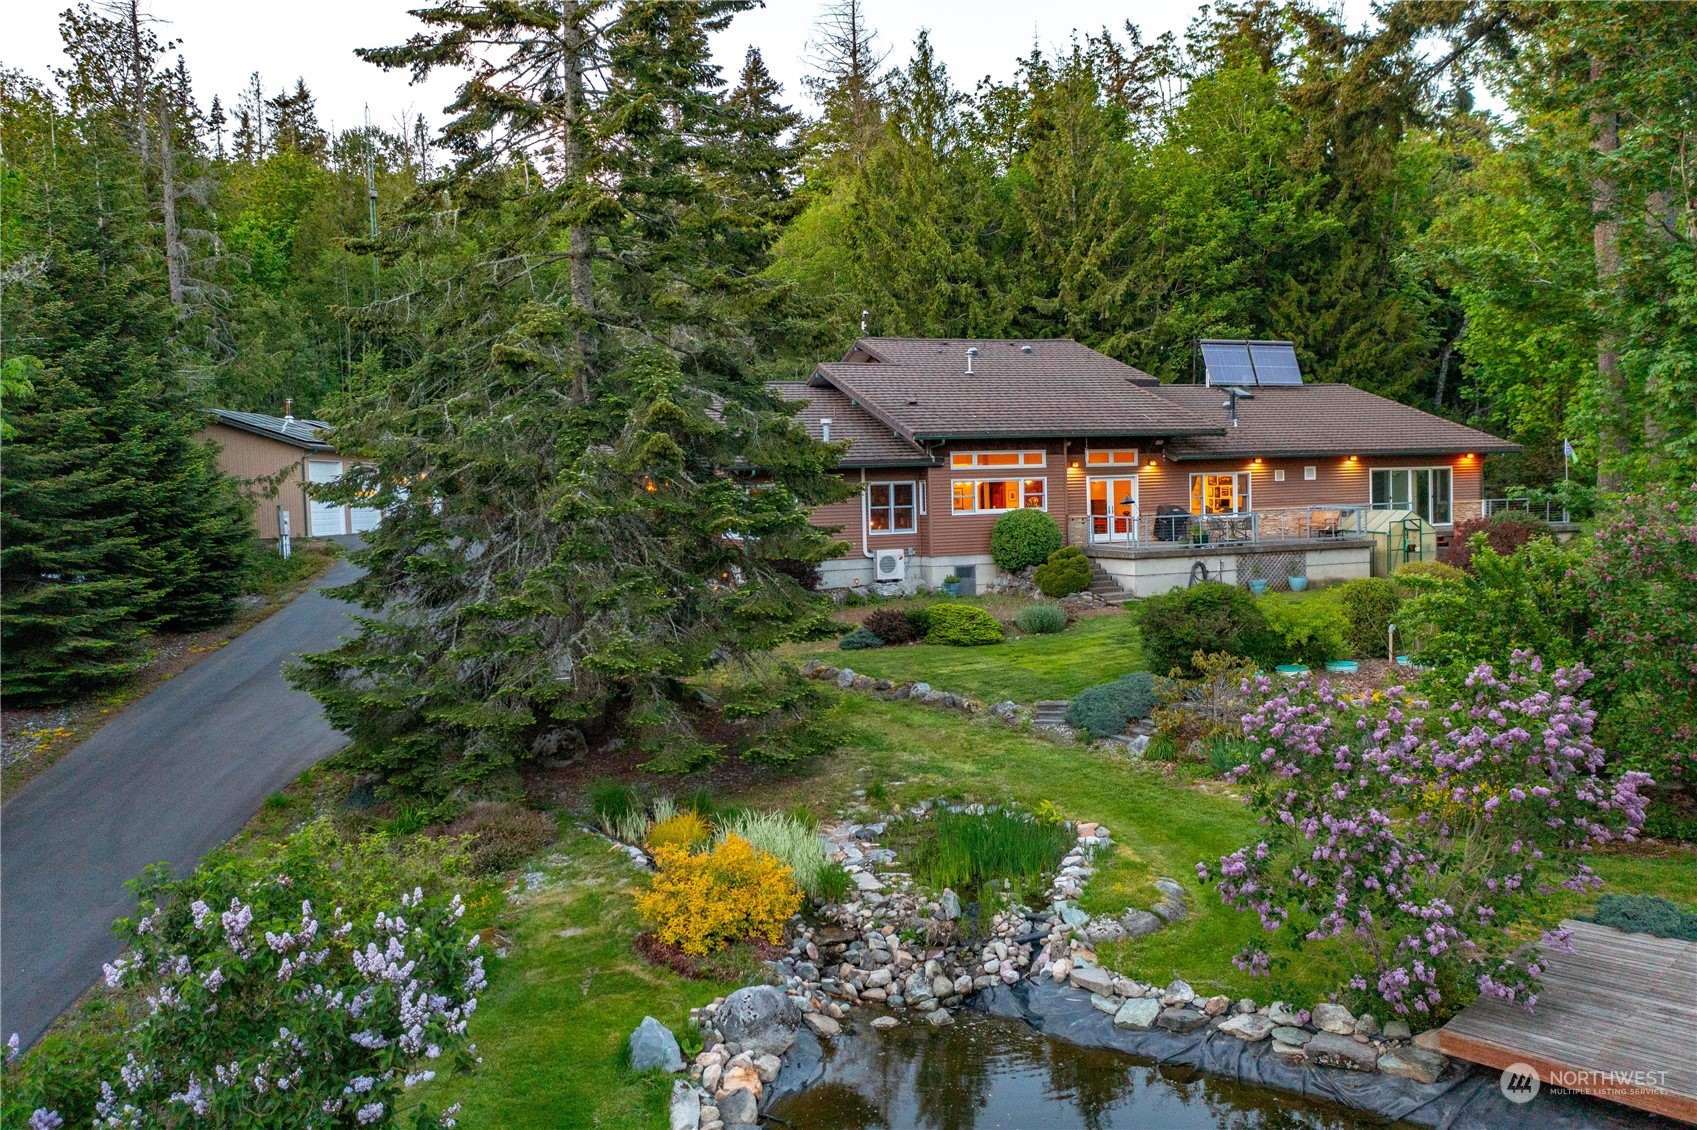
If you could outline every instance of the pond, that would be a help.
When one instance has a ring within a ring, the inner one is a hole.
[[[1162,1067],[1117,1052],[1080,1048],[1045,1036],[1018,1021],[961,1011],[954,1025],[936,1030],[920,1021],[877,1034],[860,1025],[827,1048],[824,1076],[809,1090],[776,1103],[770,1113],[774,1123],[812,1130],[992,1130],[1146,1127],[1180,1130],[1229,1126],[1236,1130],[1303,1128],[1327,1130],[1389,1125],[1383,1121],[1293,1095],[1205,1076],[1185,1068]]]

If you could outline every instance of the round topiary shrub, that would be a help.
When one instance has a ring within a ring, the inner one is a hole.
[[[1389,626],[1394,623],[1401,601],[1396,582],[1386,578],[1367,577],[1348,581],[1341,588],[1342,607],[1349,622],[1348,642],[1353,654],[1359,658],[1379,657],[1386,654]]]
[[[1016,619],[1017,624],[1021,631],[1031,635],[1054,634],[1064,630],[1067,625],[1067,614],[1059,605],[1050,603],[1036,603],[1027,607],[1020,612]]]
[[[990,546],[992,559],[999,568],[1008,572],[1015,572],[1044,563],[1062,544],[1061,530],[1054,519],[1043,510],[1029,508],[1010,511],[998,518],[993,527]]]
[[[1077,695],[1067,707],[1066,722],[1073,727],[1086,730],[1096,739],[1122,734],[1130,721],[1147,717],[1158,702],[1155,677],[1148,672],[1134,672],[1112,682],[1088,688]]]
[[[884,647],[884,641],[877,635],[864,626],[860,626],[841,639],[838,645],[840,650],[857,650]]]
[[[1247,589],[1209,581],[1142,600],[1139,621],[1145,656],[1156,671],[1178,670],[1182,676],[1195,676],[1191,657],[1198,652],[1211,653],[1225,652],[1246,658],[1263,654],[1268,646],[1266,620]]]
[[[903,644],[910,643],[921,635],[915,631],[908,613],[899,608],[879,608],[868,615],[863,622],[863,627],[874,634],[887,644]]]
[[[963,604],[939,604],[930,609],[929,626],[926,643],[956,646],[974,646],[998,643],[1004,638],[1001,627],[990,614],[975,606]]]
[[[1092,579],[1092,572],[1089,561],[1081,548],[1074,546],[1065,546],[1051,553],[1046,562],[1034,571],[1033,579],[1042,593],[1052,598],[1058,598],[1089,589]]]

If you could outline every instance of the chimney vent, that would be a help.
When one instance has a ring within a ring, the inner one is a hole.
[[[285,403],[285,407],[284,424],[285,428],[294,422],[294,418],[292,412],[292,398],[286,398]]]
[[[1028,344],[1024,344],[1019,348],[1023,354],[1031,354],[1033,351],[1032,346]]]
[[[973,359],[980,353],[976,346],[970,347],[966,350],[966,375],[974,375],[973,366]]]

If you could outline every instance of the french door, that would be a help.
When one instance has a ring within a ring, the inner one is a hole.
[[[1136,540],[1138,508],[1138,482],[1136,477],[1093,477],[1088,480],[1089,510],[1092,542],[1127,542]]]

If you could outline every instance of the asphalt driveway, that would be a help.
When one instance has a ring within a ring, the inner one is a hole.
[[[110,923],[135,909],[123,885],[151,863],[168,860],[180,873],[241,828],[269,795],[345,743],[310,697],[287,687],[280,670],[297,653],[325,650],[354,630],[349,605],[310,591],[148,695],[46,770],[0,810],[0,1040],[17,1031],[26,1047],[100,976],[101,966],[121,952]],[[320,588],[346,583],[358,574],[354,566],[341,561],[320,581]]]

